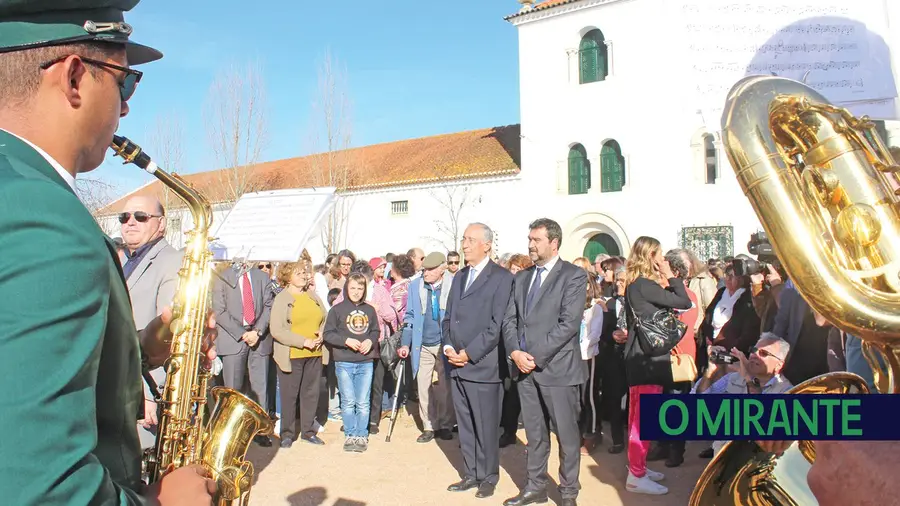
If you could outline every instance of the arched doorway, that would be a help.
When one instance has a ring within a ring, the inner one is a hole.
[[[587,242],[583,250],[583,256],[592,263],[598,254],[607,254],[611,256],[620,256],[620,251],[619,246],[613,237],[605,233],[596,233]]]

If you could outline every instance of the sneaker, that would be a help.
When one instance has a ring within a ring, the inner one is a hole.
[[[665,477],[664,473],[657,472],[647,468],[645,471],[645,477],[649,478],[651,481],[658,482],[664,479]],[[626,464],[625,468],[628,470],[629,468]],[[631,476],[630,470],[628,475]]]
[[[365,452],[368,447],[368,437],[355,437],[355,451],[359,453]]]
[[[356,443],[355,445],[356,438],[347,436],[343,445],[343,451],[348,452],[352,452],[356,451]]]
[[[663,495],[668,493],[668,488],[653,481],[650,477],[650,473],[648,469],[648,473],[643,477],[639,478],[635,477],[630,471],[626,483],[626,490],[633,493],[639,493],[653,495]]]

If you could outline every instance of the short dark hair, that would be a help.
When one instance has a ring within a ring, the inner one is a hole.
[[[374,275],[374,271],[370,265],[366,261],[362,260],[358,260],[352,264],[350,273],[359,273],[366,277],[370,281]]]
[[[336,299],[341,293],[341,289],[339,288],[334,288],[330,289],[327,295],[327,299],[329,306],[333,306]]]
[[[455,257],[459,258],[460,256],[460,254],[456,251],[451,251],[447,253],[447,258],[451,257]]]
[[[540,228],[544,228],[547,233],[548,239],[551,243],[555,238],[557,241],[557,248],[561,247],[562,239],[562,231],[560,225],[554,220],[547,218],[541,218],[533,221],[529,226],[530,231]]]
[[[393,261],[395,255],[393,254],[395,253],[387,253],[385,256],[385,262],[387,262],[389,263]]]
[[[67,55],[76,55],[99,60],[104,60],[113,56],[118,52],[125,50],[125,45],[90,41],[69,44],[50,46],[0,53],[0,104],[6,106],[22,104],[36,94],[40,86],[42,75],[40,66],[45,63]],[[90,75],[95,79],[103,70],[93,65],[86,65]]]
[[[407,279],[415,275],[415,267],[410,257],[406,255],[401,254],[394,257],[392,264],[392,269],[395,269],[399,273],[402,278]]]

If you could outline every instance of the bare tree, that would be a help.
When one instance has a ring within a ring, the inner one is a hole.
[[[114,221],[107,216],[105,218],[103,212],[108,204],[112,201],[116,191],[114,186],[99,179],[82,177],[76,179],[76,183],[75,190],[78,197],[90,212],[104,233],[108,235],[113,235],[118,229]]]
[[[221,201],[235,202],[245,193],[256,191],[265,183],[255,173],[255,164],[260,162],[261,154],[268,142],[268,130],[264,84],[259,65],[248,65],[242,68],[231,67],[219,75],[211,85],[205,114],[210,144],[221,169],[218,173]]]
[[[352,118],[346,71],[336,60],[328,50],[318,68],[318,84],[317,95],[312,105],[312,112],[310,134],[313,155],[308,158],[309,164],[305,173],[299,174],[304,180],[299,184],[323,187],[335,187],[339,195],[330,214],[323,225],[321,234],[322,244],[326,253],[335,252],[345,247],[347,231],[347,222],[352,204],[347,197],[339,194],[353,184],[363,162],[349,151],[352,135]]]
[[[184,154],[183,148],[185,135],[181,116],[176,112],[171,112],[157,117],[153,130],[149,137],[149,144],[153,152],[153,157],[164,170],[171,172],[180,172],[183,166]],[[156,182],[161,188],[160,201],[167,214],[167,224],[166,239],[172,244],[179,248],[182,243],[182,200],[166,186]]]
[[[466,210],[475,206],[481,201],[480,196],[475,195],[470,185],[445,185],[429,190],[429,194],[439,205],[441,218],[434,220],[437,235],[425,238],[439,244],[447,251],[458,250],[466,222],[463,221],[463,216]]]

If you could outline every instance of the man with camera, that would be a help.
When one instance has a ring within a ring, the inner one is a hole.
[[[773,333],[763,333],[755,346],[750,349],[749,357],[734,347],[729,352],[720,346],[712,346],[708,367],[704,375],[696,385],[694,393],[703,394],[767,394],[771,393],[778,394],[787,392],[793,385],[780,374],[791,346],[785,341]],[[711,447],[716,454],[726,442],[726,441],[715,441]]]

